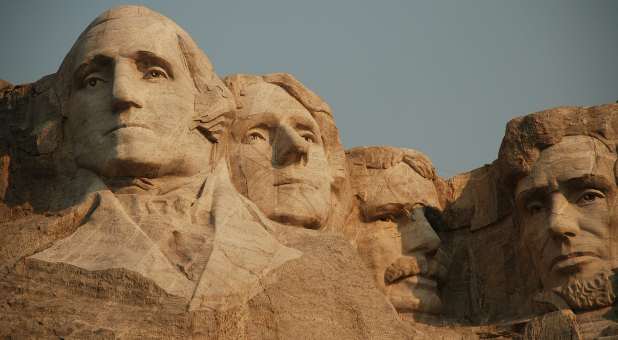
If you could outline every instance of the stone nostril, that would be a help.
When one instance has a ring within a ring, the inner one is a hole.
[[[565,231],[564,236],[571,238],[576,236],[575,233],[571,232],[566,232]]]

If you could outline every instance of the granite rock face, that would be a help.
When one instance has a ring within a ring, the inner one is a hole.
[[[618,103],[591,107],[560,107],[509,121],[498,157],[493,163],[448,179],[439,177],[428,156],[412,149],[376,145],[343,150],[331,107],[292,75],[281,73],[262,75],[235,74],[220,79],[206,55],[183,29],[163,15],[141,6],[120,6],[102,13],[81,34],[57,71],[31,84],[15,85],[0,79],[0,335],[10,338],[123,339],[586,339],[618,337],[617,285],[618,249],[616,159]]]

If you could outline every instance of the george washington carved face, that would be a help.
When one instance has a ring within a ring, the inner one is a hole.
[[[80,38],[72,50],[71,61],[68,65],[70,93],[64,114],[66,118],[65,130],[70,140],[77,165],[107,177],[124,176],[156,177],[167,174],[181,175],[194,172],[208,164],[211,145],[192,126],[196,89],[186,61],[181,50],[177,28],[174,24],[154,16],[120,16],[91,26]]]

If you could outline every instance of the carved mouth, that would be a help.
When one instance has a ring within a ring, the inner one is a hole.
[[[137,127],[149,130],[151,130],[148,126],[144,124],[132,123],[124,123],[119,125],[118,125],[106,131],[103,135],[104,136],[105,136],[117,130],[124,128],[133,127]]]
[[[307,181],[302,179],[294,178],[285,178],[283,179],[279,179],[279,180],[275,182],[274,186],[276,187],[288,185],[304,185],[309,186],[313,188],[317,188],[316,187]]]
[[[430,290],[437,290],[437,281],[422,275],[411,275],[409,276],[401,277],[394,281],[386,285],[388,286],[400,284],[405,284],[419,288]]]
[[[583,251],[585,252],[576,252],[570,253],[566,255],[561,255],[554,258],[551,263],[550,268],[552,270],[558,265],[563,262],[569,260],[578,258],[582,258],[582,260],[584,260],[584,258],[588,258],[592,257],[596,258],[600,258],[596,253],[588,251]],[[571,265],[576,265],[584,261],[571,261],[569,261],[574,263]]]

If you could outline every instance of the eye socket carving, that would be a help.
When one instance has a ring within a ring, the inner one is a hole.
[[[374,217],[374,221],[379,221],[383,222],[396,223],[406,214],[405,211],[388,211]]]
[[[392,223],[396,222],[396,217],[390,214],[386,214],[388,215],[383,215],[379,217],[378,218],[379,221],[384,222],[388,222]]]
[[[577,199],[576,203],[581,206],[583,206],[595,203],[596,201],[600,199],[604,199],[606,197],[605,194],[598,190],[593,189],[589,189],[585,191],[577,198]]]
[[[544,207],[542,202],[538,201],[533,201],[526,204],[526,211],[531,215],[535,215],[541,212],[542,212]]]

